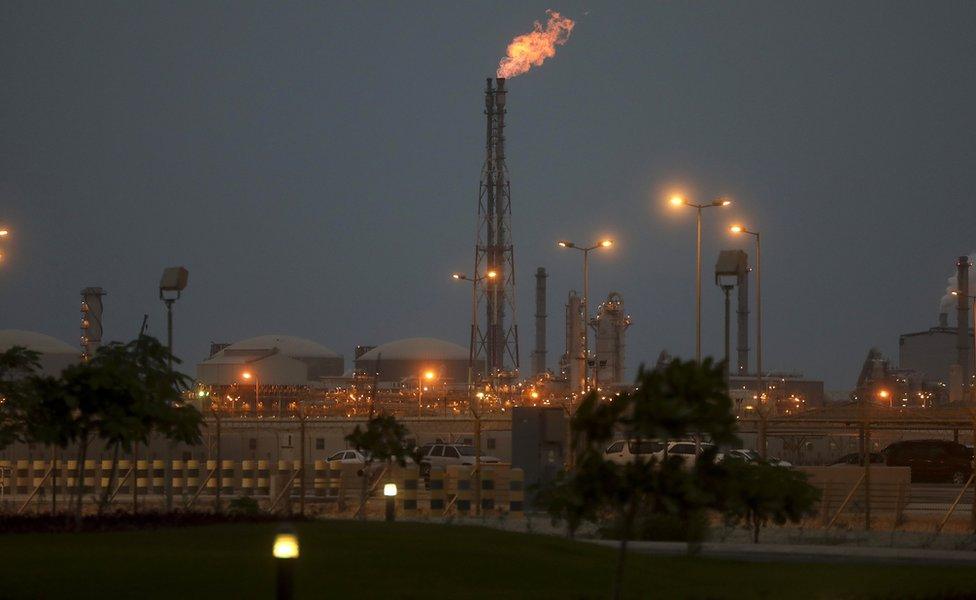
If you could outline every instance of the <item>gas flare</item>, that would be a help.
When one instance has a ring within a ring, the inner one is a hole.
[[[507,47],[507,56],[501,59],[497,71],[497,78],[510,78],[525,73],[533,66],[542,65],[545,60],[554,56],[556,52],[556,45],[562,45],[566,43],[575,25],[573,20],[565,17],[552,10],[547,10],[548,20],[545,27],[538,21],[534,21],[533,32],[517,36]]]

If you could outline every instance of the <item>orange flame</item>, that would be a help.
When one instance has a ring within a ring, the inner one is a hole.
[[[533,32],[517,36],[507,47],[507,56],[501,59],[497,71],[497,78],[509,78],[525,73],[533,66],[542,65],[545,60],[554,56],[556,52],[555,46],[565,44],[569,37],[575,25],[573,20],[562,16],[553,10],[547,10],[548,20],[544,28],[538,21],[534,21]]]

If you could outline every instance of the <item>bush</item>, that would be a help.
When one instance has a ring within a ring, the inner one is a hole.
[[[796,523],[814,512],[821,491],[808,483],[804,473],[766,464],[753,464],[737,460],[728,460],[723,465],[728,474],[725,487],[717,506],[723,513],[726,521],[729,525],[741,523],[752,530],[754,543],[758,543],[760,528],[771,522],[781,525],[788,521]]]
[[[709,525],[707,515],[704,511],[695,511],[686,516],[674,514],[648,512],[638,517],[633,532],[633,539],[645,541],[668,541],[695,544],[703,542],[707,537]],[[608,539],[620,539],[622,534],[619,525],[602,526],[599,530],[600,537]]]
[[[228,510],[229,514],[236,516],[252,516],[262,514],[257,501],[250,497],[240,497],[234,499],[229,503]]]

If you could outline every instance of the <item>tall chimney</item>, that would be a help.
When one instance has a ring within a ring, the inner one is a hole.
[[[969,357],[970,343],[968,334],[969,326],[969,284],[968,277],[970,264],[967,256],[960,256],[957,260],[957,356],[957,360],[961,370],[962,382],[964,389],[968,387],[970,380],[970,361]]]
[[[544,374],[546,371],[546,353],[547,333],[546,328],[547,324],[546,287],[547,273],[545,267],[538,267],[536,274],[536,302],[535,325],[535,349],[533,353],[533,373],[537,376]]]
[[[737,300],[737,358],[738,374],[743,377],[749,373],[749,314],[748,267],[738,273],[737,278],[738,295]]]

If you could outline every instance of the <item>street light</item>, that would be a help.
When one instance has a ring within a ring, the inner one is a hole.
[[[752,231],[736,223],[729,228],[730,232],[734,234],[744,234],[754,236],[756,245],[756,274],[757,294],[756,298],[757,310],[757,397],[760,404],[762,403],[764,391],[763,386],[763,340],[762,317],[761,274],[761,240],[760,233],[756,231]],[[762,442],[763,447],[760,452],[765,456],[765,439]]]
[[[292,600],[294,593],[293,579],[294,575],[294,563],[301,553],[297,536],[292,530],[286,528],[278,533],[274,540],[272,553],[277,562],[277,575],[276,596],[277,600]]]
[[[701,324],[702,286],[701,279],[702,261],[701,257],[702,251],[702,211],[707,208],[728,206],[733,202],[727,198],[719,198],[708,204],[698,204],[687,201],[683,196],[676,195],[671,197],[670,202],[672,206],[677,207],[687,206],[696,209],[696,230],[697,234],[696,241],[696,363],[701,364]]]
[[[561,240],[557,242],[558,247],[577,250],[583,252],[583,297],[582,301],[583,307],[583,339],[581,356],[577,358],[581,364],[580,372],[581,376],[581,390],[585,391],[587,387],[587,363],[589,354],[588,347],[588,321],[589,317],[588,310],[588,256],[590,251],[601,248],[609,248],[614,244],[613,240],[608,239],[604,239],[593,245],[589,246],[580,246],[571,241]]]
[[[480,415],[480,401],[484,394],[479,394],[472,398],[474,388],[474,364],[476,352],[477,336],[477,284],[485,279],[494,280],[498,275],[496,270],[489,270],[482,276],[469,277],[465,274],[457,271],[451,275],[457,281],[469,281],[472,287],[471,302],[471,326],[470,330],[467,391],[469,408],[474,416],[475,424],[475,472],[477,480],[476,493],[477,510],[480,511],[481,474],[481,437],[482,427]]]
[[[253,379],[254,383],[254,387],[255,401],[254,406],[255,414],[257,414],[259,402],[259,380],[258,375],[249,371],[244,371],[241,375],[242,379],[249,382]],[[279,417],[281,417],[280,404],[279,400]]]
[[[433,382],[436,376],[435,372],[431,370],[423,371],[418,378],[418,417],[420,417],[422,413],[422,396],[424,389],[424,381]]]
[[[498,276],[497,271],[493,270],[489,270],[482,276],[469,277],[465,273],[459,272],[452,273],[452,278],[457,281],[469,281],[472,285],[471,308],[471,320],[469,346],[468,382],[469,394],[473,385],[473,373],[477,332],[477,284],[485,279],[493,280]]]

